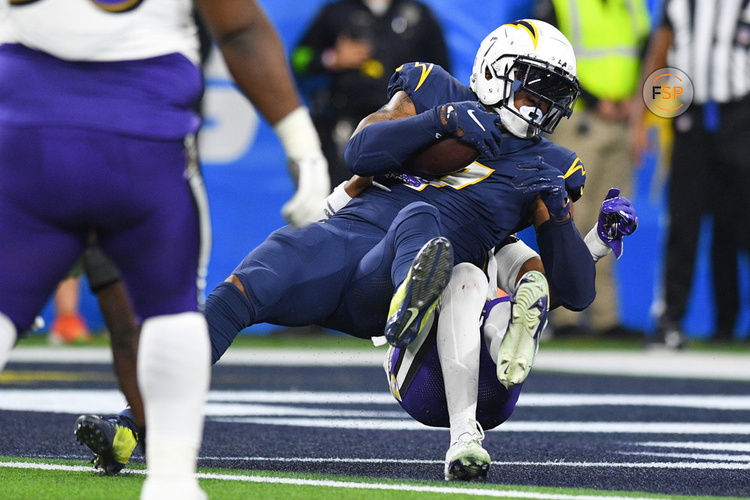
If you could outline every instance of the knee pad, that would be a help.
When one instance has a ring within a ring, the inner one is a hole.
[[[488,286],[488,279],[484,272],[476,266],[470,263],[464,262],[456,265],[453,269],[449,284],[449,286],[465,286],[476,287],[483,290]]]

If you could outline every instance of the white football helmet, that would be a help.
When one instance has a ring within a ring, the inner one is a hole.
[[[530,19],[525,19],[503,25],[491,32],[482,42],[476,56],[470,81],[470,87],[482,103],[492,108],[500,114],[502,123],[506,130],[519,138],[532,138],[541,132],[552,133],[562,117],[570,117],[581,88],[576,75],[576,61],[572,45],[560,31],[546,22]],[[517,108],[514,102],[514,95],[521,91],[526,92],[537,105],[523,105]]]

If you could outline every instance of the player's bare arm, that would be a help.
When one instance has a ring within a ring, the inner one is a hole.
[[[330,182],[327,170],[327,163],[321,149],[320,142],[308,111],[301,104],[297,94],[279,35],[256,1],[244,0],[196,0],[196,4],[212,31],[233,78],[241,90],[272,125],[284,148],[291,171],[295,178],[297,189],[294,195],[282,208],[282,216],[294,226],[303,226],[321,218],[324,197],[330,193]]]
[[[261,113],[273,125],[301,105],[293,85],[293,81],[287,65],[279,63],[286,60],[285,53],[279,36],[262,9],[254,0],[196,0],[195,4],[207,23],[220,49],[234,79],[241,90],[255,105]]]

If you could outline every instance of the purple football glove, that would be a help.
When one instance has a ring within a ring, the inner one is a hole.
[[[616,187],[612,187],[608,192],[602,204],[598,219],[597,228],[597,232],[600,239],[613,250],[614,255],[619,259],[622,254],[623,248],[622,238],[633,233],[637,228],[638,224],[638,220],[635,209],[631,201],[624,197],[620,196],[620,189]]]
[[[502,136],[500,128],[500,116],[496,113],[487,111],[481,103],[474,101],[464,101],[445,104],[437,107],[438,115],[444,129],[447,134],[473,146],[484,156],[491,157],[499,155]]]

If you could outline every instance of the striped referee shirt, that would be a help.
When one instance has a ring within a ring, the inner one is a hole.
[[[694,103],[701,104],[711,100],[721,103],[738,100],[750,93],[750,0],[665,0],[661,26],[672,29],[673,39],[668,58],[668,64],[684,71],[691,78],[694,88]]]

